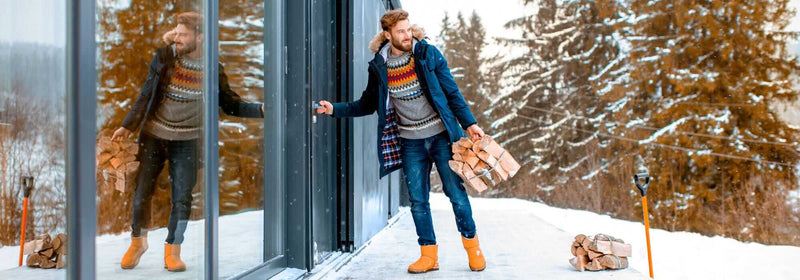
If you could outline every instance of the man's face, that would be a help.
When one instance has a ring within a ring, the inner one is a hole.
[[[396,23],[389,31],[385,32],[387,40],[388,38],[393,47],[404,52],[408,52],[412,50],[412,42],[413,38],[410,24],[408,20],[401,20]]]
[[[182,24],[178,24],[175,30],[175,36],[174,40],[176,49],[178,55],[184,55],[195,51],[202,40],[202,35],[197,35],[194,30],[188,28]]]

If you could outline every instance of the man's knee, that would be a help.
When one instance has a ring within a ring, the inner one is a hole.
[[[412,202],[410,209],[412,213],[430,213],[430,206],[428,202],[418,203],[414,203]]]

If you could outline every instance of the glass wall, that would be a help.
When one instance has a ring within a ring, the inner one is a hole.
[[[44,279],[63,278],[66,274],[66,254],[65,248],[67,228],[66,211],[66,183],[65,179],[66,159],[66,30],[65,26],[67,11],[65,1],[34,0],[30,1],[3,1],[0,5],[0,279]],[[20,254],[22,243],[27,243],[24,254]]]
[[[244,118],[226,113],[220,115],[219,131],[219,272],[220,279],[237,275],[264,262],[264,133],[275,129],[274,122],[267,122],[267,128],[262,118]],[[264,79],[264,1],[258,0],[235,1],[223,0],[219,2],[219,58],[231,90],[249,102],[262,102],[265,84]]]
[[[204,63],[208,56],[203,47],[207,40],[203,25],[203,1],[98,1],[96,30],[97,46],[97,208],[96,269],[98,278],[140,279],[145,276],[161,279],[204,279],[205,237],[205,196],[206,192],[204,150],[204,122],[210,118],[203,113],[210,89],[204,86],[207,77]]]

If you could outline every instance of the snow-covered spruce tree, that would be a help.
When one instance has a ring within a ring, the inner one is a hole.
[[[642,167],[656,177],[649,195],[654,202],[651,208],[655,226],[711,234],[721,234],[743,240],[757,240],[761,242],[798,244],[798,222],[791,219],[785,196],[787,190],[797,188],[797,178],[791,165],[798,164],[796,134],[769,109],[772,103],[797,98],[796,83],[789,77],[800,69],[798,63],[786,50],[789,34],[782,32],[794,13],[787,8],[788,0],[766,1],[715,0],[711,1],[667,1],[633,0],[631,4],[635,26],[632,41],[630,84],[627,92],[618,101],[618,108],[613,117],[619,124],[611,130],[614,134],[640,140],[635,145],[625,144],[616,148],[631,151],[641,159]],[[765,144],[759,140],[786,144]],[[682,148],[666,148],[663,144]]]
[[[591,188],[599,170],[611,162],[597,154],[599,139],[597,132],[601,127],[607,102],[602,96],[614,90],[624,77],[624,59],[621,53],[622,37],[617,30],[624,26],[622,7],[615,1],[576,1],[539,1],[537,14],[512,20],[505,27],[520,30],[522,38],[504,39],[509,47],[524,49],[523,54],[505,60],[507,84],[513,85],[504,96],[493,103],[494,128],[498,130],[499,141],[519,159],[524,167],[504,192],[514,195],[549,200],[556,194],[559,204],[581,208],[589,208],[585,199],[593,198],[595,204],[601,202],[597,196],[585,190]],[[558,190],[564,186],[579,187],[574,190]],[[568,199],[567,193],[577,194]]]
[[[490,97],[493,93],[488,91],[490,87],[489,71],[492,58],[483,57],[482,53],[486,43],[486,32],[477,13],[473,11],[468,21],[459,11],[454,22],[450,22],[450,17],[446,14],[442,21],[442,27],[439,36],[443,43],[443,53],[461,92],[481,127],[488,127],[488,117],[482,113],[489,109]]]

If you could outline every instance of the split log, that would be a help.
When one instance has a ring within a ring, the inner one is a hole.
[[[592,271],[597,271],[605,269],[598,259],[596,259],[591,261],[585,266],[586,271],[587,270]]]
[[[584,255],[580,256],[573,257],[569,262],[577,271],[582,271],[586,270],[586,266],[589,262],[588,258]]]
[[[589,259],[593,260],[600,257],[604,255],[603,253],[596,252],[592,250],[587,250],[588,255]]]
[[[614,255],[603,255],[602,257],[598,258],[600,264],[604,267],[608,269],[620,269],[627,268],[628,266],[628,262],[627,257],[622,257]]]

